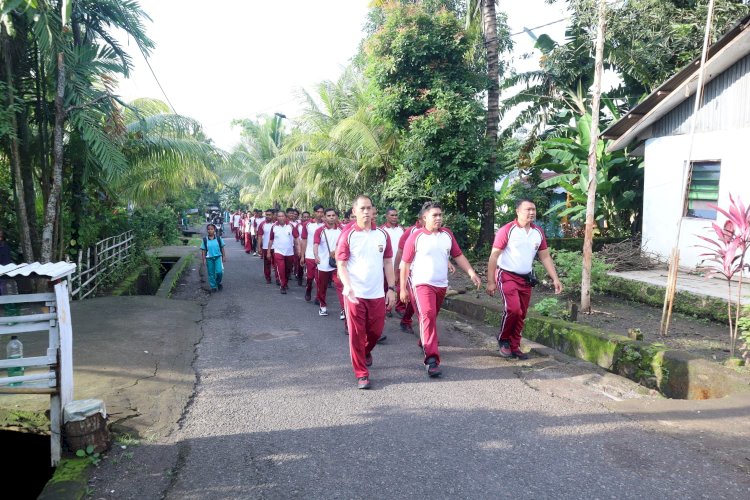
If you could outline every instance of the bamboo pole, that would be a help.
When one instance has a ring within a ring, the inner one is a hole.
[[[709,0],[702,52],[698,76],[698,81],[695,96],[694,109],[692,115],[688,154],[683,166],[680,203],[681,207],[677,223],[677,233],[671,259],[669,276],[674,275],[673,279],[674,285],[670,287],[668,277],[668,285],[665,294],[662,318],[659,332],[661,336],[666,336],[668,333],[677,281],[679,258],[679,245],[681,234],[682,221],[685,207],[686,193],[688,189],[688,172],[690,172],[695,133],[697,125],[698,113],[701,107],[705,77],[705,68],[709,44],[714,5],[714,0]]]

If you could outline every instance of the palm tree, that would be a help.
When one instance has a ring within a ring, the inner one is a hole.
[[[110,182],[113,189],[128,200],[138,205],[146,205],[158,203],[183,190],[202,184],[218,184],[217,170],[227,161],[228,155],[223,151],[213,146],[203,133],[200,123],[188,117],[168,113],[168,108],[163,102],[152,99],[139,99],[129,104],[122,116],[127,122],[122,140],[122,152],[127,163],[127,169],[111,173]]]
[[[304,105],[303,113],[296,123],[296,129],[287,137],[278,152],[268,146],[269,129],[263,126],[246,129],[253,138],[245,143],[253,160],[248,162],[247,171],[258,172],[257,167],[266,161],[260,170],[260,187],[254,192],[263,194],[268,200],[285,200],[291,204],[312,204],[318,202],[325,202],[340,206],[348,204],[357,193],[371,190],[373,186],[382,185],[391,166],[391,157],[396,145],[396,136],[391,127],[378,121],[368,109],[367,88],[362,75],[349,68],[336,82],[328,81],[320,83],[313,94],[304,90],[300,95]]]

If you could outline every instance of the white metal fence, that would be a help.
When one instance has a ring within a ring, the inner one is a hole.
[[[71,276],[71,294],[74,299],[82,299],[94,293],[102,282],[112,271],[118,265],[128,260],[133,252],[135,242],[133,230],[101,240],[93,246],[79,252],[77,260],[77,266],[75,274]]]

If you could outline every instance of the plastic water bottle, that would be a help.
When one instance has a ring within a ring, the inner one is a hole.
[[[23,358],[23,343],[14,335],[8,343],[6,348],[7,358],[10,359],[16,359]],[[9,377],[20,376],[24,376],[24,367],[8,367],[7,372]],[[11,386],[16,386],[21,385],[22,381],[9,384]]]

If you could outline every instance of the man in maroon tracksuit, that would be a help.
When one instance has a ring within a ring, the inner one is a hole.
[[[401,298],[405,303],[410,298],[406,288],[411,288],[411,298],[418,315],[420,326],[420,337],[424,353],[424,363],[429,377],[436,377],[441,374],[438,344],[437,318],[448,288],[449,259],[453,258],[459,267],[467,273],[478,289],[481,284],[480,279],[459,247],[453,234],[450,230],[442,226],[443,214],[440,204],[433,202],[426,202],[421,209],[423,227],[414,231],[405,243],[401,266]]]
[[[267,283],[271,285],[271,270],[273,269],[276,276],[276,283],[280,285],[279,277],[274,264],[273,255],[273,251],[270,246],[271,227],[274,223],[273,209],[267,209],[265,212],[265,219],[258,226],[256,233],[257,243],[256,245],[259,250],[260,256],[264,262],[264,275]]]
[[[499,289],[504,309],[498,341],[501,357],[528,360],[528,355],[521,350],[521,336],[530,300],[532,284],[530,282],[534,257],[538,256],[545,269],[553,281],[556,294],[560,294],[563,289],[549,252],[544,234],[541,228],[533,223],[536,216],[536,205],[531,200],[523,199],[516,203],[517,219],[498,229],[488,263],[488,275],[487,292],[492,297]]]
[[[422,219],[421,221],[422,212],[420,211],[418,218],[413,226],[411,226],[405,229],[398,243],[398,249],[395,256],[394,261],[395,272],[400,273],[400,267],[404,246],[410,235],[415,231],[422,227]],[[413,303],[410,297],[406,302],[400,324],[401,330],[407,333],[414,334],[413,325],[412,327],[414,310]],[[407,288],[407,291],[410,295],[411,291]]]
[[[299,236],[296,228],[288,222],[284,211],[279,210],[277,213],[277,221],[271,226],[270,233],[270,247],[267,251],[268,256],[271,257],[271,248],[273,251],[273,258],[276,269],[277,275],[280,281],[280,294],[286,294],[288,290],[288,280],[294,265],[294,257],[298,251],[298,240]]]
[[[389,235],[383,230],[373,226],[373,208],[371,199],[366,196],[358,196],[353,203],[353,211],[356,216],[356,223],[352,225],[341,234],[336,252],[338,275],[343,285],[343,295],[349,333],[350,353],[354,373],[358,380],[358,389],[370,389],[370,384],[368,367],[372,364],[372,351],[383,332],[386,308],[394,304],[396,299],[394,274],[392,260],[393,255]],[[387,293],[384,293],[384,275],[388,286]]]

